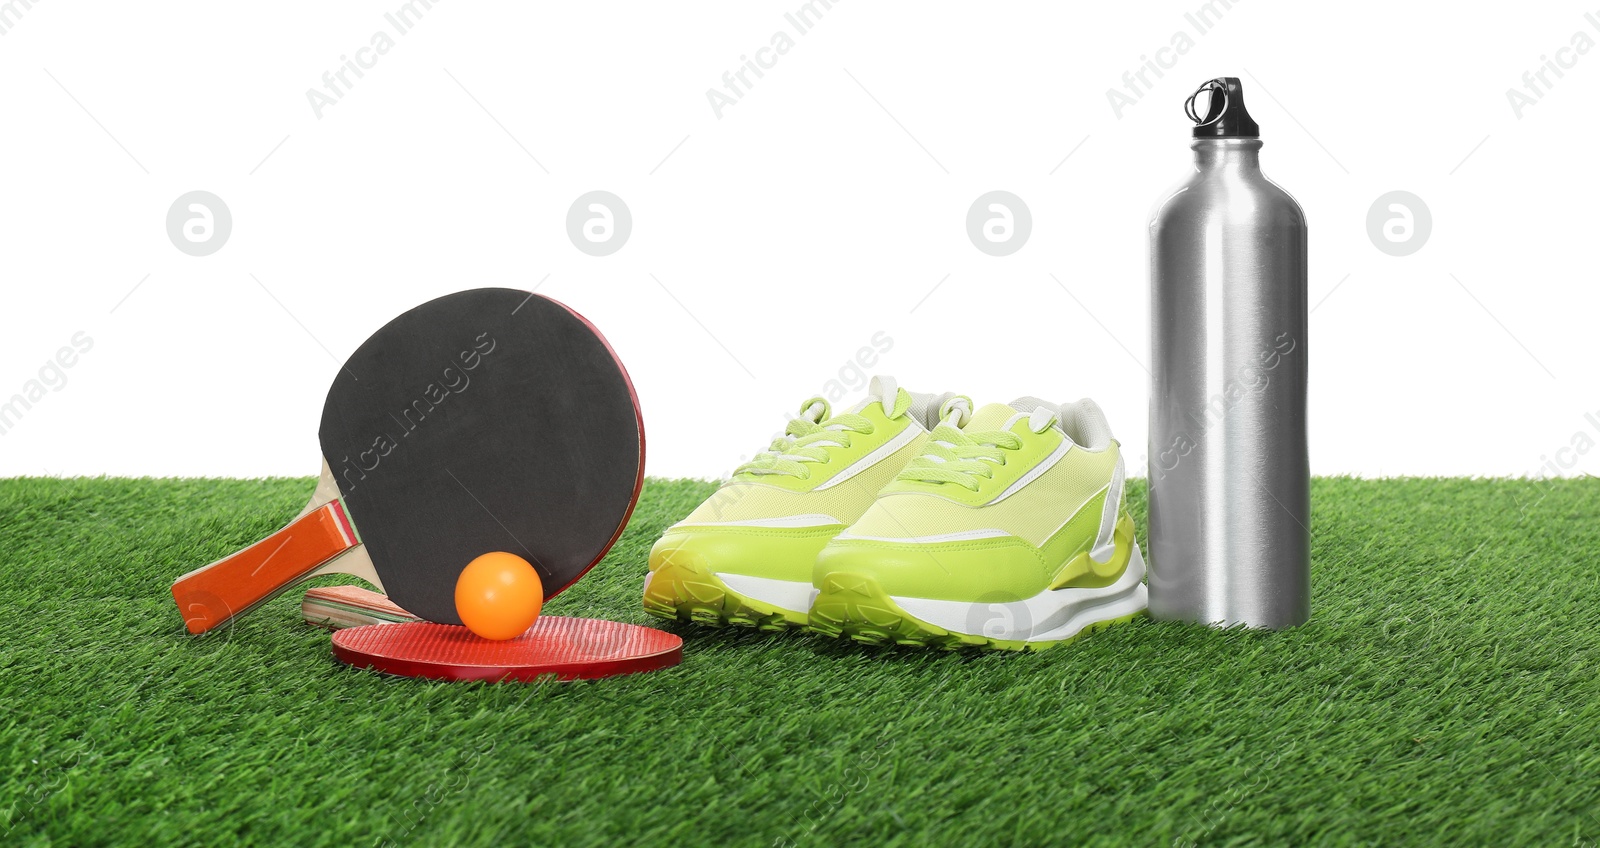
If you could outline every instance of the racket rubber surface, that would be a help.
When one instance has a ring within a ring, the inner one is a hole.
[[[449,681],[526,682],[552,677],[558,680],[593,679],[652,671],[677,665],[682,659],[682,638],[648,627],[594,619],[542,615],[526,633],[512,640],[492,641],[474,635],[464,627],[421,622],[370,625],[339,630],[332,634],[333,651],[337,659],[352,666],[397,676]]]

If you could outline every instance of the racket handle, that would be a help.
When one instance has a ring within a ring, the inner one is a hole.
[[[189,632],[199,634],[212,630],[271,598],[309,576],[325,563],[360,543],[339,501],[334,500],[305,514],[259,542],[218,561],[177,578],[171,591]]]

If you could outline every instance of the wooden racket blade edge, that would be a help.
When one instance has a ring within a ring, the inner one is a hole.
[[[335,587],[318,587],[307,590],[302,600],[301,609],[303,620],[309,624],[331,630],[376,624],[415,622],[422,620],[402,609],[382,594],[356,586],[339,586]]]

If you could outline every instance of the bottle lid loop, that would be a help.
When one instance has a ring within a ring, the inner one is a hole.
[[[1234,77],[1222,77],[1205,81],[1185,102],[1185,113],[1194,123],[1193,136],[1197,138],[1254,138],[1259,136],[1259,127],[1246,111],[1240,80]],[[1204,117],[1196,110],[1196,100],[1201,94],[1210,92]]]

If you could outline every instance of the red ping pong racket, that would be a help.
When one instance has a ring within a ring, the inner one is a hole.
[[[461,570],[480,553],[504,550],[524,557],[537,568],[549,599],[565,589],[601,559],[624,529],[643,483],[644,435],[636,397],[624,367],[596,328],[566,306],[545,297],[511,289],[476,289],[440,297],[398,316],[367,339],[341,368],[326,396],[319,435],[323,458],[321,478],[305,510],[283,528],[250,547],[180,577],[171,589],[190,633],[216,628],[314,574],[339,572],[359,576],[379,587],[404,609],[427,621],[459,625],[453,590]]]
[[[682,657],[682,638],[655,629],[616,622],[557,616],[541,616],[523,636],[501,642],[486,641],[459,627],[424,623],[380,594],[350,585],[308,589],[301,605],[306,622],[336,630],[332,641],[336,658],[350,665],[400,676],[459,681],[526,682],[552,676],[558,680],[593,679],[661,669],[679,664]]]

